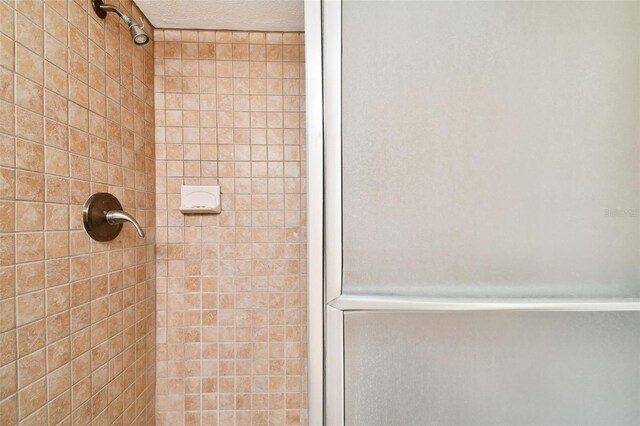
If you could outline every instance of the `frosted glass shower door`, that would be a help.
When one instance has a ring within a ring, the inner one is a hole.
[[[326,424],[373,425],[640,425],[640,2],[323,1],[322,34],[324,88],[325,274],[325,420]]]
[[[396,294],[431,297],[627,297],[640,295],[640,162],[640,35],[639,2],[447,2],[345,1],[342,8],[342,120],[344,292],[351,294]]]

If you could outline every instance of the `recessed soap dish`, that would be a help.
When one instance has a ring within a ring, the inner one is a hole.
[[[214,185],[182,185],[181,190],[181,204],[180,211],[185,214],[219,214],[221,211],[220,186]]]

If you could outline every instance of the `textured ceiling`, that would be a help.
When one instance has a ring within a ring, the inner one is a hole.
[[[300,31],[304,30],[303,9],[303,0],[134,0],[137,5],[156,28],[211,29],[285,31]]]

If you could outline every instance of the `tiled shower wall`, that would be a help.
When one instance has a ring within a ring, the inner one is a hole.
[[[157,185],[157,391],[156,416],[159,425],[199,424],[206,425],[306,424],[306,365],[305,164],[303,34],[295,33],[155,30],[155,61]],[[179,210],[181,184],[220,184],[222,193],[222,214],[185,216]]]
[[[154,229],[155,215],[153,79],[153,46],[134,47],[126,29],[114,13],[104,21],[96,17],[88,0],[1,0],[0,5],[0,425],[26,424],[152,424],[154,412],[155,362],[155,288]],[[93,192],[111,191],[145,227],[147,239],[139,239],[128,224],[118,238],[108,243],[95,242],[82,230],[82,204]],[[131,1],[114,2],[128,13],[132,13]]]

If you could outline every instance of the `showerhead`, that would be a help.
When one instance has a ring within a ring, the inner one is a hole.
[[[124,14],[115,6],[106,4],[101,0],[92,0],[92,5],[94,10],[99,17],[103,19],[107,17],[107,12],[114,12],[120,16],[126,25],[127,25],[133,41],[137,45],[142,46],[148,43],[151,40],[144,30],[144,22],[141,16],[140,19],[141,25],[139,25],[130,17]]]
[[[135,44],[141,46],[147,44],[150,40],[149,36],[145,33],[143,29],[136,24],[133,24],[129,29],[130,32],[132,36],[132,38]]]
[[[144,22],[141,16],[140,19],[142,26],[139,25],[132,20],[132,19],[125,15],[123,19],[129,27],[129,31],[133,40],[134,44],[141,46],[146,44],[151,40],[144,30]]]

